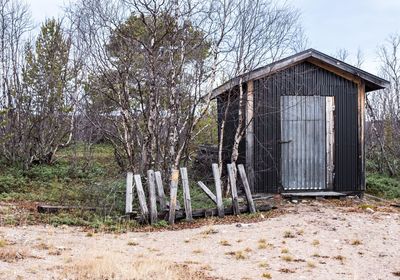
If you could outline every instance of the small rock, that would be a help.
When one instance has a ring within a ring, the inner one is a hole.
[[[299,203],[298,202],[298,200],[292,200],[291,202],[295,204]]]
[[[369,213],[374,213],[375,211],[371,208],[368,207],[364,210]]]

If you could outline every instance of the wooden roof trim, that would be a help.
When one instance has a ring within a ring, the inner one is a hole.
[[[246,73],[242,77],[244,82],[251,80],[255,80],[272,74],[305,61],[308,61],[314,64],[326,69],[350,80],[356,81],[360,78],[366,81],[367,91],[371,91],[385,88],[389,86],[389,82],[379,77],[327,55],[313,49],[309,49],[265,66]],[[213,90],[212,98],[216,97],[222,93],[238,85],[240,78],[239,76],[232,79]]]

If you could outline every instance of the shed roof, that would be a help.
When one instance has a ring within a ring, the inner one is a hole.
[[[361,78],[365,83],[366,92],[387,88],[390,83],[386,80],[337,59],[311,48],[267,65],[253,70],[242,75],[243,82],[258,79],[267,76],[294,65],[306,61],[315,64],[321,67],[326,67],[333,72],[337,72]],[[216,97],[222,93],[239,84],[240,76],[238,76],[230,80],[213,90],[212,98]]]

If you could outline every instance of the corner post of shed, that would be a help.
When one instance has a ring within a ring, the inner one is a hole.
[[[366,190],[365,171],[365,115],[366,97],[365,82],[361,79],[360,83],[358,83],[358,111],[359,133],[358,137],[359,149],[358,147],[359,157],[359,179],[360,189],[364,191]]]
[[[254,84],[253,80],[248,80],[247,85],[246,111],[245,117],[246,123],[246,132],[245,136],[246,142],[246,171],[248,175],[248,179],[251,191],[254,192],[254,120]]]

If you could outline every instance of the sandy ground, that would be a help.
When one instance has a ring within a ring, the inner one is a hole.
[[[43,226],[11,227],[0,227],[0,237],[17,246],[25,248],[27,253],[31,256],[11,263],[0,261],[0,279],[60,279],[59,274],[67,264],[90,258],[119,258],[128,263],[137,259],[166,260],[186,264],[197,270],[204,270],[209,276],[220,279],[400,279],[400,254],[400,213],[397,209],[371,212],[362,210],[358,207],[339,207],[325,202],[313,201],[309,203],[303,203],[287,206],[284,214],[257,223],[247,224],[213,225],[192,229],[146,233],[134,233],[118,234],[96,233],[90,236],[80,228]]]

